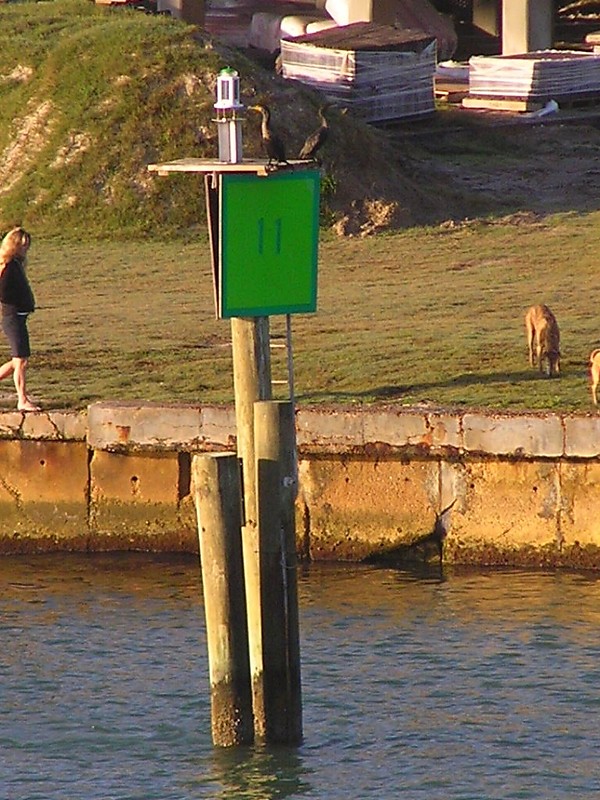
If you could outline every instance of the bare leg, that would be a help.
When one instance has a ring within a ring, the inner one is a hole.
[[[41,409],[32,403],[27,394],[26,389],[26,376],[28,361],[26,358],[12,358],[14,369],[13,377],[18,399],[17,408],[24,411],[36,411]]]
[[[28,363],[28,359],[18,358],[13,358],[13,378],[17,394],[18,406],[19,408],[27,403],[26,384],[26,374]]]
[[[0,381],[6,378],[13,373],[14,369],[13,360],[7,362],[0,366]]]

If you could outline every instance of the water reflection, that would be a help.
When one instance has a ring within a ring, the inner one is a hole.
[[[217,749],[212,752],[209,764],[210,783],[212,783],[214,800],[282,800],[286,798],[299,797],[310,794],[312,787],[308,780],[310,772],[295,748],[260,747],[252,748],[239,748]]]

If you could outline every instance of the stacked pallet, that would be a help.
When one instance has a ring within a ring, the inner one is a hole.
[[[462,100],[463,106],[474,108],[490,108],[502,110],[531,111],[542,107],[549,101],[568,104],[579,100],[600,101],[600,55],[586,52],[546,50],[507,56],[473,56],[469,62],[469,95]]]
[[[369,122],[389,121],[428,114],[434,111],[434,79],[436,64],[436,39],[419,31],[399,29],[393,25],[360,22],[281,41],[281,67],[284,78],[303,82],[321,90],[330,101],[348,108],[354,113]]]

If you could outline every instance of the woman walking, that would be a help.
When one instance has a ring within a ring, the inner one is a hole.
[[[27,316],[35,310],[34,297],[25,270],[27,253],[32,240],[30,234],[20,227],[15,227],[6,234],[0,244],[0,299],[2,315],[2,329],[10,345],[11,359],[0,366],[0,380],[12,375],[17,394],[17,409],[24,412],[41,410],[27,394],[26,377],[30,347],[27,325]]]

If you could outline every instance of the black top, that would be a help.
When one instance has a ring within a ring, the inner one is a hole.
[[[3,309],[4,312],[9,312],[29,313],[35,310],[35,302],[33,293],[22,265],[18,259],[13,258],[6,266],[0,274],[0,301],[3,307],[8,305],[12,308]]]

